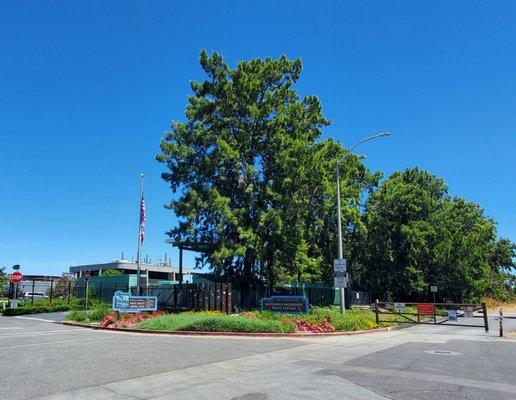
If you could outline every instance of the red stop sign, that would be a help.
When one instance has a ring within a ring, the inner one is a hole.
[[[11,282],[16,284],[21,282],[23,278],[23,276],[20,272],[16,271],[12,273],[11,272],[10,279]]]

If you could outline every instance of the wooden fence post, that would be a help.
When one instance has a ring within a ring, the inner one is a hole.
[[[228,283],[227,294],[227,304],[228,314],[230,314],[231,313],[233,309],[232,304],[232,287],[231,283]]]
[[[486,303],[484,301],[482,304],[483,315],[485,331],[486,333],[489,332],[488,318],[487,313]]]
[[[53,296],[53,279],[51,279],[50,288],[50,304],[52,304]]]
[[[35,304],[34,303],[34,297],[35,283],[35,279],[33,279],[32,282],[32,288],[31,305]]]

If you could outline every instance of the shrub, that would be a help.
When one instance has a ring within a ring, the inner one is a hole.
[[[102,304],[98,306],[97,306],[90,311],[89,315],[89,319],[95,321],[99,321],[103,319],[105,317],[112,312],[112,311],[111,307],[106,304]]]
[[[49,299],[34,299],[34,305],[31,300],[26,300],[20,303],[17,309],[7,308],[1,312],[5,316],[42,313],[67,311],[72,310],[84,310],[85,306],[85,299],[71,298],[69,303],[67,299],[54,299],[51,304]],[[105,311],[110,306],[98,299],[93,299],[87,303],[92,310],[96,310],[101,307],[104,311],[95,311],[101,316],[94,318],[101,319],[111,310]]]
[[[78,322],[88,322],[99,321],[103,319],[112,312],[110,307],[104,303],[103,305],[99,305],[92,309],[87,312],[84,310],[73,310],[67,315],[67,319]]]
[[[86,311],[82,310],[73,310],[67,315],[67,319],[70,320],[78,322],[84,322],[88,320],[88,315]]]
[[[73,310],[84,310],[86,305],[86,300],[83,296],[83,298],[71,298],[70,305],[70,309]],[[96,298],[89,298],[88,301],[88,307],[89,309],[93,309],[101,305],[105,305],[108,304],[104,302],[100,299]]]
[[[11,316],[29,314],[33,314],[47,312],[45,307],[39,306],[34,305],[34,306],[25,307],[11,308],[7,308],[2,311],[2,315],[7,316]]]
[[[165,313],[162,311],[158,311],[156,312],[125,313],[112,312],[105,316],[101,321],[100,325],[104,327],[123,328],[132,328],[137,326],[141,322],[146,319],[151,318],[155,318],[160,316]]]

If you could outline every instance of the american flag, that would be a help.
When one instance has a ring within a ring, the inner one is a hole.
[[[140,227],[139,231],[140,241],[142,243],[144,242],[145,230],[146,214],[144,198],[142,193],[140,208]]]

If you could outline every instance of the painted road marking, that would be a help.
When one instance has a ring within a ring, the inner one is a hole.
[[[54,320],[44,319],[42,318],[30,317],[16,316],[15,318],[19,319],[32,320],[46,322],[55,322]]]
[[[99,337],[97,338],[89,338],[73,339],[57,341],[46,342],[36,343],[18,345],[14,345],[10,346],[0,347],[0,350],[16,348],[21,348],[25,347],[38,346],[54,344],[59,344],[73,342],[84,341],[88,341],[101,340],[110,339],[110,337]]]
[[[5,337],[26,336],[37,336],[51,334],[69,333],[80,332],[85,332],[85,330],[83,329],[61,329],[63,330],[41,331],[36,331],[22,332],[10,333],[0,334],[0,337]]]
[[[18,327],[0,327],[0,330],[16,330],[22,329],[24,328]]]

